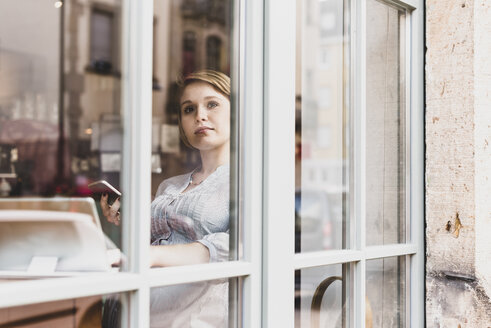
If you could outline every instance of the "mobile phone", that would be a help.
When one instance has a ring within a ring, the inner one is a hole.
[[[121,192],[118,190],[105,180],[100,180],[89,184],[88,187],[92,190],[94,197],[95,195],[96,200],[100,201],[100,197],[104,194],[108,194],[108,204],[112,204],[115,200],[121,196]]]

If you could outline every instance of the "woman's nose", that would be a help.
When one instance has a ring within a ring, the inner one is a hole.
[[[196,120],[198,121],[202,121],[207,119],[207,115],[206,110],[203,106],[198,106],[196,113]]]

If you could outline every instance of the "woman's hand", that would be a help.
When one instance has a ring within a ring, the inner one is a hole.
[[[119,197],[114,201],[112,205],[108,205],[108,194],[102,194],[101,197],[100,203],[103,215],[105,216],[108,222],[113,223],[117,226],[121,225],[120,224],[120,211],[119,213],[120,204]]]

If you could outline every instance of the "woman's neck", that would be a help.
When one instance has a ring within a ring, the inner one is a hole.
[[[200,151],[201,163],[201,167],[200,172],[205,176],[207,176],[214,172],[218,167],[225,164],[229,162],[230,156],[229,145],[227,144],[222,147],[211,150],[204,150]]]

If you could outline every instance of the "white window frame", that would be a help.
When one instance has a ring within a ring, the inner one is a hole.
[[[121,184],[125,193],[123,210],[128,224],[123,225],[123,249],[130,257],[128,272],[55,279],[2,283],[0,290],[0,308],[120,292],[128,292],[130,327],[149,327],[149,288],[214,279],[240,277],[243,288],[238,319],[243,327],[294,327],[294,270],[326,265],[347,263],[351,265],[354,282],[352,305],[354,327],[365,327],[365,269],[367,260],[396,256],[406,256],[410,282],[407,316],[411,327],[424,327],[424,123],[423,80],[424,1],[420,0],[388,1],[409,9],[406,46],[408,111],[411,129],[409,135],[410,165],[407,169],[410,181],[410,237],[405,244],[365,247],[364,180],[364,135],[366,80],[365,69],[366,25],[364,0],[352,0],[352,54],[356,60],[352,66],[354,117],[354,162],[356,235],[353,249],[294,254],[294,200],[295,38],[296,2],[292,0],[237,1],[238,24],[234,22],[234,33],[239,36],[240,48],[238,66],[241,72],[237,82],[239,93],[239,180],[241,235],[244,247],[239,250],[243,256],[239,261],[157,269],[148,269],[148,252],[150,224],[150,189],[151,125],[152,115],[151,108],[153,1],[123,0],[123,76],[124,146],[123,169],[126,173]]]
[[[243,327],[257,327],[261,326],[262,272],[262,164],[263,160],[262,135],[257,133],[257,127],[262,125],[262,78],[263,56],[262,48],[263,28],[263,3],[250,1],[237,1],[236,18],[239,22],[234,21],[234,28],[240,37],[239,67],[243,70],[238,84],[240,92],[239,106],[248,108],[240,113],[241,124],[240,191],[242,203],[248,205],[240,208],[239,218],[243,223],[243,259],[238,261],[153,269],[149,269],[148,251],[150,224],[150,179],[151,135],[150,128],[152,119],[151,94],[153,27],[153,1],[122,0],[123,51],[122,95],[124,134],[123,175],[122,181],[123,199],[123,211],[127,224],[123,224],[123,252],[128,255],[127,271],[119,273],[97,273],[77,277],[4,283],[0,291],[0,308],[9,307],[115,293],[126,293],[129,297],[123,300],[129,307],[122,307],[129,312],[129,316],[123,315],[123,326],[149,327],[149,288],[225,278],[242,278],[242,310],[240,316]],[[244,176],[249,177],[245,183]]]
[[[424,134],[423,127],[424,123],[423,82],[424,2],[420,0],[403,1],[395,0],[381,1],[406,9],[405,67],[407,100],[406,105],[408,128],[407,143],[408,161],[407,165],[408,199],[407,206],[409,227],[405,243],[390,245],[366,246],[365,187],[366,57],[366,0],[352,0],[351,13],[352,101],[354,105],[352,121],[354,144],[352,165],[354,182],[352,186],[354,218],[351,223],[355,237],[350,249],[293,254],[294,219],[293,214],[294,180],[287,177],[294,177],[294,109],[295,57],[295,1],[266,0],[265,13],[265,113],[264,130],[265,164],[264,210],[263,289],[264,327],[293,327],[293,318],[294,270],[334,264],[349,264],[354,282],[351,304],[351,321],[355,327],[365,327],[366,261],[397,256],[406,256],[406,274],[409,285],[406,295],[406,327],[424,327]]]

